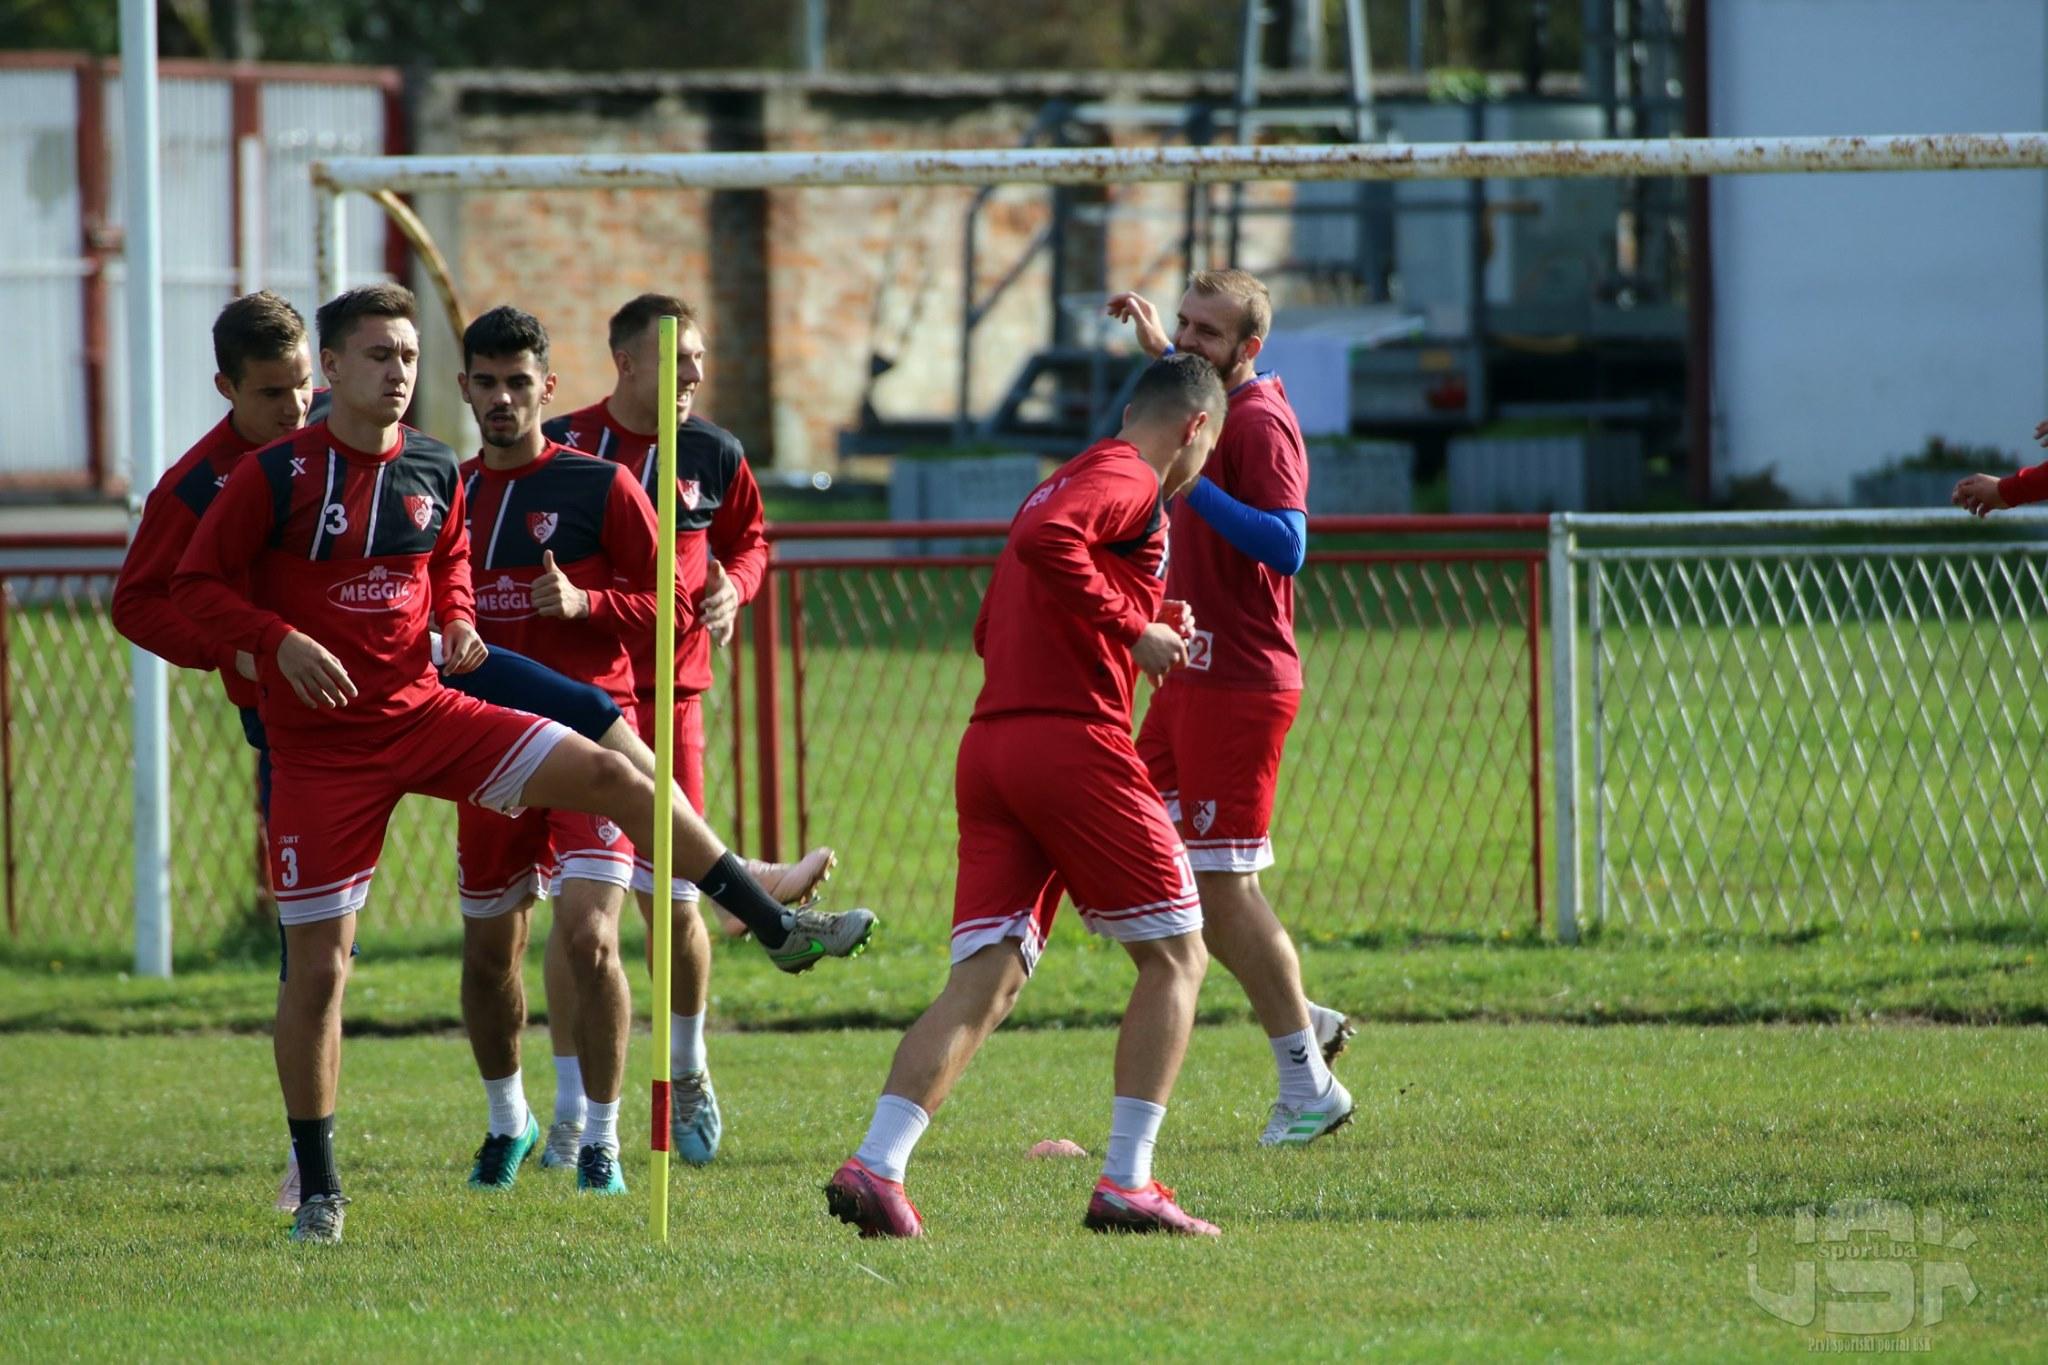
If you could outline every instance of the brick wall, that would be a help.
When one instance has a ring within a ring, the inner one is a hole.
[[[711,354],[701,409],[738,432],[757,461],[803,470],[834,467],[838,433],[857,423],[864,401],[890,417],[951,417],[959,382],[964,221],[975,191],[952,187],[743,192],[567,191],[422,196],[421,211],[448,255],[471,313],[507,300],[532,310],[551,328],[563,403],[576,406],[603,396],[612,380],[603,322],[620,301],[645,289],[672,289],[701,308]],[[1180,99],[1219,88],[1216,79],[1151,76],[903,78],[646,75],[605,78],[503,73],[448,73],[429,82],[417,124],[422,153],[526,153],[963,148],[1016,146],[1048,98]],[[1115,188],[1083,207],[1073,231],[1101,235],[1106,277],[1067,280],[1070,319],[1082,320],[1106,286],[1147,288],[1169,305],[1182,270],[1183,191],[1173,185]],[[1004,392],[1026,355],[1052,336],[1049,257],[1040,252],[976,331],[971,369],[973,410],[984,413]],[[1051,220],[1051,191],[1015,185],[995,191],[980,220],[977,290],[991,290]],[[422,398],[428,425],[465,445],[471,438],[453,382],[431,377]],[[1242,262],[1257,270],[1284,257],[1285,220],[1252,219]],[[427,336],[429,376],[454,373],[450,337]],[[1252,202],[1285,202],[1285,185],[1255,189]],[[1142,131],[1119,142],[1158,141]]]

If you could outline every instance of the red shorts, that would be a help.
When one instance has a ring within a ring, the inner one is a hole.
[[[701,817],[705,809],[704,782],[705,736],[700,696],[693,694],[678,699],[674,707],[675,767],[674,777],[694,811]],[[654,747],[654,721],[656,710],[651,696],[639,695],[632,713],[638,735],[650,748]],[[632,889],[643,894],[653,894],[654,881],[651,861],[642,852],[635,854]],[[694,903],[699,896],[695,885],[678,878],[671,883],[671,898],[673,902]]]
[[[1152,790],[1128,735],[1118,727],[1076,719],[1018,717],[970,723],[960,745],[956,769],[958,859],[951,956],[956,963],[990,944],[1019,939],[1027,968],[1035,968],[1063,892],[1069,892],[1084,923],[1092,931],[1120,941],[1143,941],[1201,931],[1202,915],[1192,873],[1165,809]]]
[[[411,713],[397,719],[373,741],[272,750],[273,780],[267,831],[271,875],[282,923],[293,924],[337,917],[359,911],[367,898],[391,813],[402,795],[415,792],[506,813],[515,812],[526,782],[570,730],[554,721],[484,703],[444,688]]]
[[[1274,864],[1269,828],[1284,743],[1300,706],[1300,691],[1256,691],[1192,685],[1173,679],[1154,692],[1137,739],[1137,749],[1185,843],[1191,864],[1197,871],[1256,872]]]
[[[468,804],[458,808],[458,882],[462,914],[474,918],[496,917],[559,889],[563,879],[579,879],[630,888],[634,864],[633,846],[616,823],[605,817],[559,810],[528,810],[515,818]]]

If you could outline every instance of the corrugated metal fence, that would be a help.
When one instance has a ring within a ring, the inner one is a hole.
[[[121,332],[120,82],[118,64],[62,54],[0,53],[0,203],[0,317],[35,320],[37,341],[0,368],[0,487],[119,488],[125,467]],[[309,164],[318,157],[404,151],[398,76],[389,70],[164,62],[161,87],[165,335],[193,339],[205,336],[219,307],[238,292],[275,288],[309,315],[316,301]],[[218,419],[211,355],[203,344],[180,344],[164,354],[166,437],[171,453],[184,449]],[[377,206],[359,196],[350,206],[351,278],[395,276],[403,267],[402,247],[383,228]]]

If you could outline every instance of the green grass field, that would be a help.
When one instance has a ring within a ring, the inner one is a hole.
[[[1269,1154],[1251,1146],[1271,1076],[1264,1045],[1249,1028],[1200,1030],[1158,1153],[1160,1175],[1227,1231],[1218,1244],[1099,1238],[1078,1226],[1094,1162],[1036,1163],[1022,1156],[1036,1138],[1068,1135],[1098,1153],[1106,1123],[1110,1033],[1095,1028],[998,1034],[925,1140],[910,1180],[932,1234],[922,1244],[865,1244],[825,1215],[818,1187],[858,1137],[894,1037],[877,1031],[714,1037],[729,1138],[716,1167],[677,1173],[673,1244],[648,1245],[641,1159],[628,1162],[631,1200],[585,1199],[533,1168],[502,1198],[462,1187],[483,1109],[462,1042],[446,1035],[358,1039],[348,1046],[339,1145],[353,1207],[342,1248],[292,1248],[269,1202],[283,1150],[265,1041],[217,1034],[96,1039],[41,1033],[6,1038],[7,1103],[0,1105],[0,1356],[9,1359],[551,1358],[1048,1359],[1159,1357],[1760,1360],[1858,1344],[1929,1345],[1944,1359],[2017,1360],[2048,1350],[2048,1161],[2038,1102],[2048,1034],[2032,1028],[1369,1027],[1341,1067],[1363,1104],[1356,1125],[1308,1152]],[[1801,1299],[1796,1271],[1855,1242],[1920,1288],[1939,1258],[1966,1271],[1973,1302],[1950,1290],[1938,1324],[1914,1296],[1909,1327],[1881,1339],[1825,1330],[1863,1311],[1826,1279]],[[1799,1245],[1796,1210],[1854,1199],[1890,1199],[1975,1241],[1959,1252],[1874,1240]],[[1826,1316],[1795,1326],[1751,1298],[1750,1267],[1761,1289]],[[527,1086],[545,1104],[545,1072]]]

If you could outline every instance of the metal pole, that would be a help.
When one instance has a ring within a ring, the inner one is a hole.
[[[1550,629],[1552,672],[1552,738],[1554,758],[1555,921],[1560,942],[1573,943],[1579,939],[1579,864],[1576,775],[1579,733],[1576,680],[1577,643],[1575,597],[1574,536],[1567,518],[1560,513],[1551,519],[1547,570],[1550,588]]]
[[[127,458],[131,504],[131,540],[143,497],[161,473],[163,442],[161,271],[156,9],[151,0],[122,0],[120,11],[124,143],[126,338],[129,430]],[[168,978],[172,972],[169,857],[168,678],[165,662],[139,647],[130,647],[133,684],[135,971],[140,976]]]
[[[339,295],[344,289],[346,244],[346,219],[342,191],[316,184],[316,290],[318,303],[324,303]]]
[[[1246,181],[1439,180],[1834,173],[1953,170],[2048,169],[2048,131],[1999,133],[1458,143],[1089,147],[940,150],[475,156],[340,157],[314,162],[310,175],[319,189],[416,193],[455,190],[686,188],[718,190],[841,186],[1191,183],[1198,186]]]
[[[1409,0],[1407,16],[1407,65],[1410,72],[1420,74],[1425,68],[1424,43],[1425,31],[1424,0]]]
[[[237,141],[238,172],[237,181],[239,242],[238,247],[238,293],[245,295],[261,289],[264,276],[264,245],[266,221],[264,210],[265,149],[263,139],[256,135],[245,135]]]

